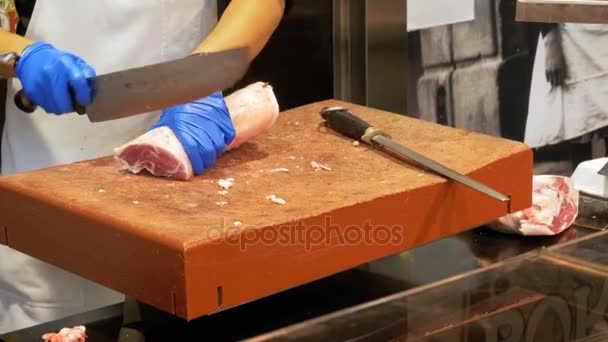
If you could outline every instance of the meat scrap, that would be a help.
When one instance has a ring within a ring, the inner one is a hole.
[[[218,185],[224,190],[228,190],[230,188],[234,185],[234,178],[229,178],[227,179],[222,179],[218,181]]]
[[[268,171],[268,172],[272,173],[279,172],[289,172],[289,169],[287,168],[275,168]]]
[[[506,215],[489,224],[488,227],[499,232],[529,236],[547,236],[556,235],[562,232],[571,226],[578,215],[579,192],[574,188],[572,180],[568,177],[547,175],[537,175],[533,177],[533,183],[532,206],[526,209]]]
[[[320,164],[314,161],[311,162],[311,167],[316,171],[326,170],[327,171],[331,171],[331,168],[325,165]]]
[[[58,333],[47,333],[41,336],[44,342],[85,342],[87,337],[85,331],[86,333],[86,328],[83,326],[77,326],[72,328],[65,328],[61,329]]]
[[[115,149],[114,156],[121,164],[121,169],[136,174],[144,170],[155,176],[172,178],[179,180],[189,180],[193,175],[193,170],[189,159],[181,143],[171,129],[167,127],[158,127]],[[249,141],[265,133],[275,124],[279,114],[279,107],[271,85],[263,82],[256,82],[236,91],[225,98],[226,105],[229,111],[236,134],[232,142],[227,146],[226,151],[232,150]]]
[[[273,194],[274,195],[270,195],[266,196],[266,199],[274,203],[283,205],[287,203],[286,202],[284,199],[280,198]]]

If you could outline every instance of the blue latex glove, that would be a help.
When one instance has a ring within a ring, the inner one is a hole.
[[[87,78],[96,76],[95,70],[80,58],[68,52],[58,50],[48,43],[38,41],[27,47],[23,52],[16,66],[17,76],[22,84],[24,92],[30,101],[44,109],[47,113],[58,114],[70,113],[75,111],[72,104],[71,91],[76,99],[81,105],[86,106],[92,102],[92,88]]]
[[[184,148],[191,162],[194,174],[199,176],[205,169],[214,165],[217,158],[233,140],[236,134],[229,112],[221,92],[217,92],[207,97],[187,104],[176,106],[163,111],[158,122],[151,126],[149,130],[164,126],[169,127],[177,136]]]

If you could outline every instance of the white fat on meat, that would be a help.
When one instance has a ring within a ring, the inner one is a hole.
[[[172,178],[180,180],[189,180],[193,175],[193,170],[189,159],[181,143],[171,129],[167,127],[160,127],[149,131],[135,139],[115,149],[114,157],[121,162],[122,169],[136,174],[144,170],[155,176]],[[256,82],[230,94],[225,99],[235,130],[235,139],[227,146],[226,151],[233,149],[267,132],[277,121],[279,114],[279,107],[271,85],[263,82]]]
[[[225,101],[231,115],[232,120],[236,133],[235,139],[228,145],[227,150],[231,150],[256,137],[267,132],[277,121],[279,114],[279,106],[271,86],[267,83],[261,82],[257,82],[238,90],[226,97]]]
[[[533,183],[532,206],[526,209],[506,215],[489,224],[490,228],[499,232],[529,236],[549,236],[559,234],[571,226],[574,222],[578,214],[579,192],[574,188],[572,180],[568,177],[547,175],[537,175],[533,177]]]

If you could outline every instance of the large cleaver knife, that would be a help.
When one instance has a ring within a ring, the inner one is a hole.
[[[352,139],[360,140],[378,149],[383,150],[397,156],[401,160],[406,161],[410,159],[435,172],[443,176],[463,184],[502,202],[507,202],[508,212],[511,212],[511,198],[491,188],[434,161],[392,140],[388,134],[372,126],[368,123],[341,107],[328,107],[321,109],[320,114],[325,121],[325,125],[339,133]]]
[[[86,107],[78,105],[73,97],[74,107],[79,114],[86,114],[91,122],[98,122],[118,119],[162,109],[176,105],[190,102],[231,87],[243,77],[249,66],[246,48],[240,48],[211,53],[197,54],[171,61],[105,74],[89,79],[94,89],[92,103]],[[23,111],[29,113],[33,112],[37,106],[28,99],[21,89],[15,96],[14,100],[16,105]]]

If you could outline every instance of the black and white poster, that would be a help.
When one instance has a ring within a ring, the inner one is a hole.
[[[606,156],[608,116],[608,25],[564,23],[556,24],[521,22],[515,20],[516,0],[475,0],[474,20],[426,28],[409,32],[409,70],[408,111],[421,119],[524,142],[534,149],[535,172],[570,175],[580,162]]]

